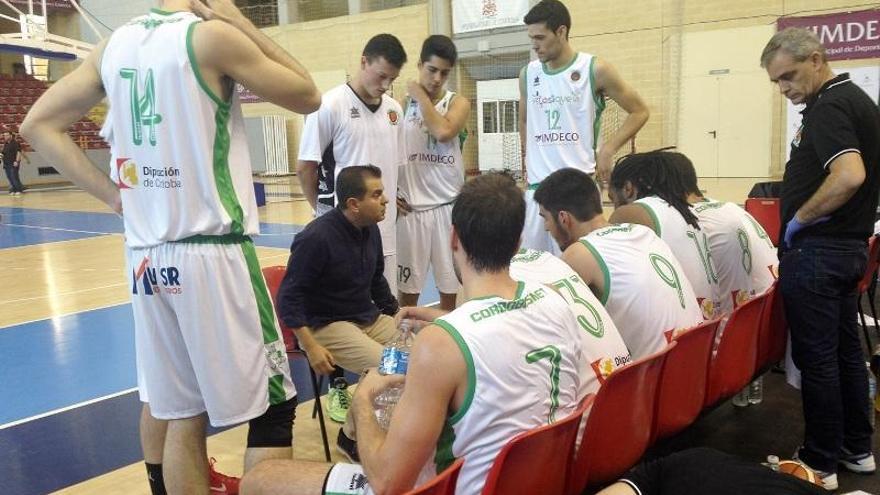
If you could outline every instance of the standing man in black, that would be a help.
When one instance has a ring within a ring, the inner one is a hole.
[[[7,130],[3,134],[4,142],[2,152],[3,165],[6,176],[9,182],[9,194],[15,196],[21,195],[24,190],[19,175],[21,160],[23,156],[20,145],[11,132]]]
[[[867,265],[866,242],[871,234],[878,200],[878,166],[880,162],[880,112],[871,99],[851,81],[847,73],[835,76],[827,62],[825,49],[810,30],[790,28],[775,34],[762,52],[761,63],[782,94],[795,104],[805,104],[802,125],[791,144],[791,156],[785,168],[782,190],[782,246],[780,250],[779,284],[791,333],[793,362],[802,370],[802,394],[805,423],[804,444],[797,453],[802,461],[821,474],[827,489],[837,489],[837,464],[851,471],[870,473],[876,469],[871,448],[867,371],[857,330],[857,284]]]

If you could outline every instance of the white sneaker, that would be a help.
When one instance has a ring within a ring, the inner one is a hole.
[[[823,483],[822,487],[828,491],[833,491],[837,490],[839,486],[837,474],[833,472],[829,472],[823,471],[813,468],[801,459],[799,457],[800,448],[798,448],[793,455],[793,460],[799,462],[811,470],[821,479]]]
[[[849,451],[846,448],[842,448],[838,463],[849,471],[860,474],[873,474],[876,469],[874,457],[872,453],[854,454]]]

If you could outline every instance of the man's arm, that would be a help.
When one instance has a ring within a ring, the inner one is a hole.
[[[604,277],[597,261],[590,250],[580,242],[575,242],[564,251],[561,257],[581,278],[590,288],[600,301],[604,301],[605,287]]]
[[[424,88],[416,81],[410,80],[407,85],[409,95],[418,103],[425,123],[431,135],[440,142],[447,142],[458,137],[460,131],[464,128],[471,109],[470,101],[457,93],[453,99],[450,107],[444,116],[439,113]]]
[[[526,77],[527,65],[521,69],[519,80],[519,88],[520,98],[518,103],[519,113],[519,133],[521,150],[521,159],[523,164],[525,164],[526,153],[527,123],[527,100],[528,96],[526,92]]]
[[[615,209],[609,218],[609,223],[615,224],[632,223],[643,225],[649,227],[659,236],[660,234],[659,226],[655,224],[654,219],[646,209],[646,208],[638,204],[632,203]]]
[[[106,204],[117,213],[121,213],[121,202],[118,188],[105,173],[96,168],[66,132],[69,127],[103,99],[105,95],[99,67],[106,40],[98,45],[76,69],[52,86],[35,102],[21,126],[20,133],[26,140],[69,180]]]
[[[313,113],[320,105],[320,94],[311,77],[301,64],[251,23],[230,0],[196,0],[189,2],[196,14],[209,20],[195,28],[193,39],[194,51],[203,75],[218,95],[222,94],[220,81],[224,75],[241,83],[262,98],[292,111],[300,113]]]
[[[807,224],[833,213],[847,202],[858,190],[865,181],[865,168],[860,154],[856,152],[851,152],[840,155],[828,165],[829,174],[819,188],[801,207],[794,216],[799,222]]]
[[[317,207],[318,185],[318,170],[319,162],[310,160],[298,160],[296,164],[296,169],[297,175],[301,188],[302,192],[310,206],[315,212]]]
[[[602,145],[597,156],[597,174],[600,180],[609,180],[612,166],[612,158],[623,145],[634,137],[647,121],[650,113],[646,104],[637,92],[623,80],[614,67],[603,59],[597,58],[595,62],[594,73],[596,84],[595,90],[597,94],[609,97],[619,105],[628,115],[619,129],[612,134]]]
[[[406,492],[414,486],[421,470],[433,453],[451,405],[458,403],[466,386],[466,368],[463,356],[450,336],[438,326],[430,325],[416,337],[410,357],[405,387],[399,403],[395,408],[388,432],[383,431],[376,420],[373,408],[373,399],[387,386],[386,377],[366,375],[357,387],[352,406],[362,464],[372,489],[378,494]]]

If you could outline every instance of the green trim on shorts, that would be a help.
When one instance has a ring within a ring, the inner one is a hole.
[[[434,322],[448,333],[453,339],[459,348],[465,361],[467,370],[467,389],[466,394],[461,406],[447,421],[450,428],[462,418],[469,408],[474,398],[476,385],[476,378],[475,367],[472,355],[468,346],[455,327],[443,319],[436,319]]]
[[[222,245],[239,244],[252,242],[251,236],[240,234],[226,234],[224,235],[196,235],[174,241],[170,241],[171,243],[186,244],[213,244]]]
[[[609,270],[603,258],[591,243],[583,237],[580,241],[592,254],[599,265],[603,273],[604,287],[603,293],[599,299],[603,306],[605,306],[609,297],[611,290],[611,279]]]
[[[284,374],[280,374],[269,377],[268,381],[269,405],[276,405],[284,402],[287,400],[285,387],[284,386]]]
[[[259,314],[264,344],[270,344],[281,339],[276,324],[274,308],[260,267],[253,242],[241,243],[241,248],[246,262]]]

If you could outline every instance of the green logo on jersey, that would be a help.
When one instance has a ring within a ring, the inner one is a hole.
[[[537,301],[544,298],[546,294],[544,289],[542,288],[530,293],[519,299],[508,301],[501,301],[479,311],[473,313],[469,316],[473,322],[478,322],[485,319],[514,310],[523,309]]]

